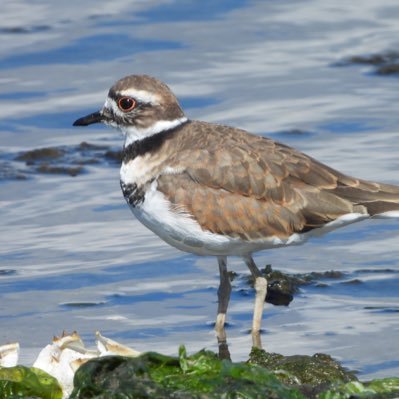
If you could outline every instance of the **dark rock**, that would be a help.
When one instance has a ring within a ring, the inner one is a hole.
[[[83,150],[106,150],[109,148],[106,146],[97,145],[86,142],[81,142],[78,147],[78,149]]]
[[[284,356],[280,354],[273,353],[269,353],[261,349],[253,348],[249,357],[249,363],[259,365],[277,373],[278,378],[283,382],[289,386],[297,387],[306,397],[312,398],[316,398],[319,393],[338,383],[346,383],[350,381],[357,381],[355,373],[344,368],[330,356],[325,354],[316,354],[312,356],[302,355]]]
[[[399,73],[399,64],[397,63],[393,64],[391,64],[383,65],[378,68],[377,69],[377,73],[380,75],[388,75],[395,74]]]
[[[375,67],[374,72],[379,75],[388,75],[395,74],[399,73],[399,52],[393,51],[388,51],[386,52],[368,55],[358,55],[347,58],[335,64],[335,66],[362,65],[369,65]]]
[[[34,149],[20,153],[16,156],[11,157],[15,161],[24,161],[27,167],[26,173],[61,174],[75,176],[85,172],[84,165],[104,164],[104,160],[108,163],[119,165],[122,157],[122,152],[112,150],[108,145],[99,145],[83,142],[78,145],[72,146],[50,147]],[[0,178],[24,178],[25,174],[13,172],[15,168],[11,167],[9,162],[4,162],[4,165],[0,162]],[[0,154],[0,157],[10,158],[10,154]]]
[[[268,285],[266,302],[278,306],[288,306],[293,299],[294,295],[298,293],[301,286],[311,285],[324,288],[329,286],[325,282],[321,282],[318,280],[328,279],[335,280],[344,278],[345,274],[339,271],[316,272],[296,274],[291,274],[272,269],[271,265],[267,265],[264,269],[261,270],[262,275],[267,279]],[[237,289],[243,296],[247,296],[250,294],[247,287],[253,287],[253,278],[247,274],[243,275],[235,274],[230,274],[230,280],[238,282],[239,287]],[[244,286],[241,286],[240,282],[244,282]]]
[[[21,171],[14,167],[10,162],[6,161],[2,162],[0,162],[0,181],[3,180],[26,180],[27,176]]]
[[[363,283],[360,279],[353,279],[346,281],[342,282],[342,284],[349,285],[359,285]]]
[[[105,157],[113,161],[117,161],[119,164],[122,160],[123,156],[123,152],[122,150],[118,151],[115,151],[109,150],[105,152]]]
[[[267,293],[266,302],[276,305],[281,306],[288,306],[293,299],[293,295],[298,292],[300,285],[306,284],[306,281],[301,278],[295,276],[289,275],[280,271],[276,271],[272,270],[271,266],[267,265],[262,271],[262,274],[266,277],[268,284],[268,288]]]
[[[0,269],[0,276],[5,276],[14,275],[16,274],[16,270],[14,269]]]
[[[25,26],[20,26],[8,27],[0,28],[0,34],[26,34],[39,32],[49,30],[51,29],[51,27],[47,25],[38,25],[36,26],[27,27]]]
[[[40,173],[51,174],[65,174],[69,175],[73,177],[84,172],[83,166],[71,167],[58,166],[54,166],[47,164],[40,164],[36,169],[36,171]]]
[[[43,148],[31,150],[22,153],[15,158],[15,160],[20,161],[25,161],[28,163],[33,163],[39,161],[59,159],[65,154],[65,151],[62,149],[54,147],[47,148]]]

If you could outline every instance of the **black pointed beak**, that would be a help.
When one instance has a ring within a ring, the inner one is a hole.
[[[104,121],[105,119],[103,114],[99,111],[98,111],[78,119],[73,123],[73,126],[85,126],[96,123],[100,123]]]

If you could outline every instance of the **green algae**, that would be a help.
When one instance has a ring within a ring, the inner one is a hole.
[[[261,349],[253,348],[250,354],[248,362],[254,364],[265,367],[267,369],[274,372],[281,382],[289,386],[298,388],[307,398],[317,398],[319,393],[325,391],[335,384],[344,383],[352,381],[357,382],[357,379],[353,371],[348,370],[343,367],[329,355],[319,353],[312,356],[302,355],[285,356],[275,353],[269,353]]]
[[[248,362],[233,363],[226,360],[220,360],[215,353],[204,350],[188,357],[185,348],[181,346],[178,357],[172,357],[150,352],[135,358],[131,358],[115,356],[93,359],[79,368],[75,376],[74,384],[75,388],[70,399],[123,399],[146,398],[205,399],[236,399],[240,398],[299,399],[392,399],[399,396],[399,378],[389,378],[363,383],[359,382],[352,371],[348,371],[328,355],[318,354],[311,356],[298,355],[292,356],[285,356],[253,348]]]
[[[327,383],[357,381],[356,377],[352,371],[347,370],[330,356],[325,354],[316,354],[312,356],[304,355],[282,356],[284,355],[273,353],[269,353],[261,349],[253,348],[250,354],[249,363],[255,364],[266,368],[270,370],[279,372],[279,378],[284,382],[291,385],[300,385],[307,384],[315,386]]]
[[[32,367],[31,368],[23,366],[14,366],[16,367],[2,368],[0,366],[0,399],[34,398],[47,399],[62,399],[62,390],[57,380],[42,370]]]
[[[225,360],[220,360],[216,354],[210,351],[202,350],[188,357],[185,347],[181,346],[178,357],[167,356],[153,352],[147,352],[136,358],[117,356],[110,356],[92,359],[80,367],[75,374],[73,391],[69,399],[136,399],[140,398],[211,399],[265,399],[393,399],[399,397],[399,377],[379,379],[368,382],[359,382],[352,371],[348,371],[328,355],[318,354],[311,356],[300,355],[286,356],[257,349],[252,350],[248,361],[235,363]],[[18,366],[9,368],[0,368],[0,399],[34,398],[39,399],[62,399],[62,391],[57,381],[45,372],[35,368]]]
[[[218,359],[217,354],[204,350],[188,357],[182,347],[178,358],[166,356],[150,352],[135,358],[131,358],[114,356],[101,358],[91,360],[79,368],[75,376],[74,383],[75,388],[70,399],[85,399],[94,398],[98,399],[143,398],[214,399],[219,398],[232,399],[237,398],[304,399],[303,395],[296,389],[288,387],[279,381],[274,373],[262,367],[246,363],[234,363]]]
[[[357,381],[339,385],[319,395],[319,399],[394,399],[399,397],[399,378],[386,378],[384,379],[377,379],[366,383],[362,383]]]

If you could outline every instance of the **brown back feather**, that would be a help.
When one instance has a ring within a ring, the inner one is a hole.
[[[320,227],[342,215],[354,212],[373,215],[390,210],[399,210],[399,187],[356,179],[345,175],[291,148],[268,139],[252,135],[244,131],[223,126],[191,122],[186,129],[182,129],[177,140],[171,140],[165,150],[171,153],[166,163],[180,172],[176,174],[160,174],[157,188],[177,207],[190,213],[204,229],[213,232],[250,240],[275,235],[287,237],[294,233],[303,232]]]

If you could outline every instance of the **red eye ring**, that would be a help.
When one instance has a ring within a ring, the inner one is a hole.
[[[136,107],[137,103],[136,100],[131,97],[130,97],[127,96],[119,98],[117,103],[120,110],[124,112],[128,112],[132,110]]]

